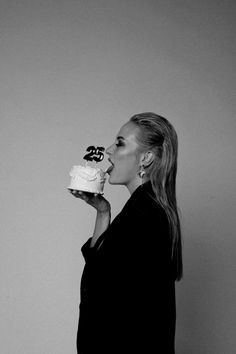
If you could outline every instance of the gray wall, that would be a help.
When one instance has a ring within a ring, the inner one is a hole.
[[[0,301],[0,330],[1,354],[75,354],[75,341],[78,317],[79,285],[83,264],[80,248],[93,231],[95,211],[70,195],[66,189],[69,182],[69,171],[72,165],[81,163],[86,147],[91,144],[108,146],[113,140],[120,127],[133,114],[144,111],[154,111],[167,117],[175,126],[179,136],[178,198],[183,228],[184,244],[184,280],[177,285],[177,306],[178,315],[176,339],[177,354],[234,354],[236,349],[235,332],[236,321],[235,244],[235,143],[235,75],[235,1],[105,0],[45,0],[0,0],[0,132],[1,176]],[[124,187],[106,185],[106,196],[112,203],[113,218],[130,195]],[[101,167],[109,165],[103,160]]]

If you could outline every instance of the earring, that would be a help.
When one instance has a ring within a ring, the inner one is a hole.
[[[138,174],[141,179],[143,179],[146,173],[143,165],[140,166],[140,172],[139,170]]]

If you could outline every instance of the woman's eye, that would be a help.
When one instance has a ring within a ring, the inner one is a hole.
[[[120,142],[116,143],[117,148],[118,147],[123,145],[121,144],[123,143]]]

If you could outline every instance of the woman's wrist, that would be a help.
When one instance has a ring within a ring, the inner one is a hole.
[[[107,208],[103,210],[104,209],[100,210],[97,210],[97,214],[100,216],[106,216],[111,214],[111,208],[109,208],[111,207]]]
[[[99,237],[100,237],[103,232],[105,232],[108,227],[109,227],[111,218],[111,214],[110,209],[106,209],[108,210],[101,211],[97,211],[97,215],[95,223],[95,227],[93,235],[90,246],[93,247]]]

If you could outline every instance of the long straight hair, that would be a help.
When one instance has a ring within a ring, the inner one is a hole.
[[[138,136],[138,141],[141,148],[145,151],[149,150],[154,153],[155,158],[151,164],[147,169],[146,174],[150,179],[157,203],[165,210],[168,220],[171,238],[171,257],[176,280],[181,280],[183,273],[182,252],[181,231],[180,222],[177,205],[176,196],[176,181],[177,167],[178,145],[178,138],[175,130],[168,120],[163,117],[152,112],[144,112],[146,113],[137,114],[130,118],[130,121],[136,124],[140,129],[140,133]]]

